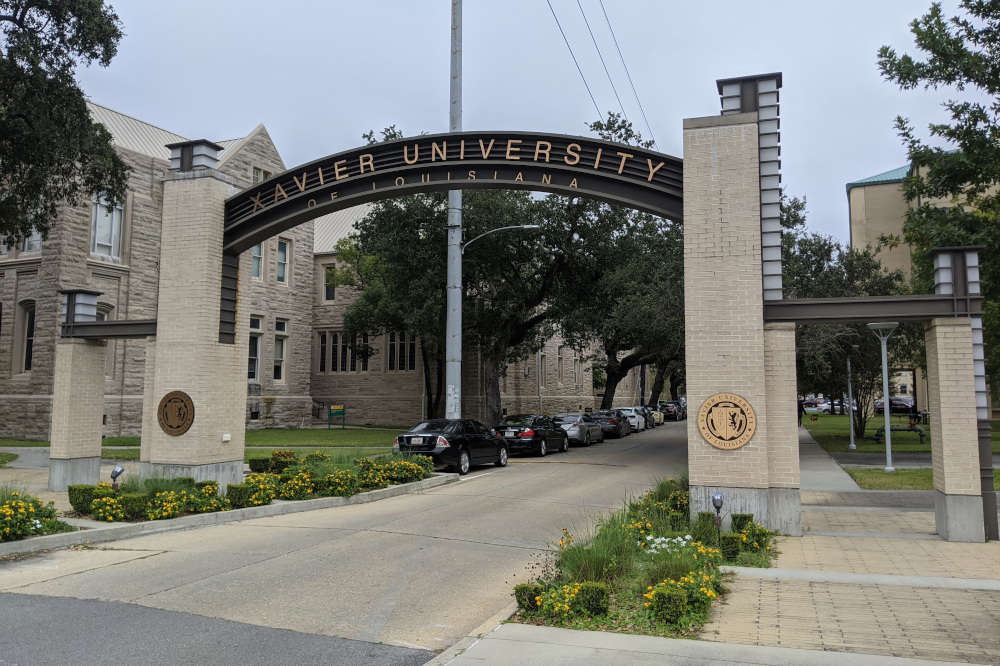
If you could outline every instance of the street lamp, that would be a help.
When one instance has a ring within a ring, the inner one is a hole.
[[[887,341],[894,329],[898,326],[898,322],[884,322],[882,323],[868,323],[868,328],[879,337],[881,344],[883,383],[883,407],[885,424],[884,429],[884,434],[886,449],[886,463],[885,472],[889,473],[894,472],[891,455],[891,436],[889,384],[887,346]]]
[[[850,441],[849,450],[856,450],[854,430],[854,402],[852,390],[852,384],[851,355],[848,353],[847,362],[847,375],[848,389],[847,400],[849,420]],[[859,345],[851,345],[856,354],[859,349]]]
[[[478,240],[490,234],[505,230],[524,230],[539,229],[540,225],[517,225],[497,228],[484,233],[465,243],[455,242],[453,236],[460,237],[462,231],[460,213],[458,209],[458,224],[453,224],[452,216],[454,211],[449,203],[449,244],[447,260],[447,277],[446,362],[447,393],[446,400],[446,419],[461,419],[462,319],[461,315],[462,303],[462,258],[467,247]],[[455,194],[462,195],[458,192],[449,192],[449,195]]]

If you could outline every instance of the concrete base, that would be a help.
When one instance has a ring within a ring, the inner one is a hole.
[[[219,484],[220,496],[225,494],[227,484],[241,484],[244,480],[244,464],[242,460],[228,462],[200,465],[185,465],[142,462],[140,466],[140,475],[145,476],[182,477],[191,477],[198,481],[216,480]]]
[[[768,490],[769,496],[768,514],[770,523],[767,527],[788,536],[802,536],[801,490],[797,488],[772,488]]]
[[[982,497],[973,495],[947,495],[935,489],[935,521],[937,533],[946,540],[956,542],[983,543],[985,539],[983,505]]]
[[[97,484],[100,480],[101,457],[94,457],[63,459],[49,459],[49,473],[48,490],[54,492],[65,492],[69,485],[86,484]]]
[[[754,515],[754,520],[764,526],[773,529],[770,523],[769,506],[769,489],[704,486],[692,486],[690,488],[690,509],[692,518],[696,517],[697,513],[706,511],[715,513],[711,498],[712,494],[719,492],[724,495],[724,503],[722,511],[722,528],[724,532],[731,528],[731,515],[735,513],[749,513]]]

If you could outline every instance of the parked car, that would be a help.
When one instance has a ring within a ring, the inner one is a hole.
[[[890,414],[908,414],[912,412],[914,407],[914,402],[912,398],[900,397],[890,397]],[[875,414],[883,414],[883,400],[879,399],[875,404]]]
[[[839,399],[836,399],[831,402],[825,405],[822,411],[825,413],[835,413],[840,414],[842,410],[842,404],[846,402]],[[854,403],[854,407],[856,410],[856,400]],[[846,406],[843,410],[846,412]]]
[[[638,432],[646,430],[646,421],[644,416],[634,407],[625,407],[620,409],[626,416],[630,425],[631,432]]]
[[[634,408],[645,418],[647,428],[650,429],[655,428],[657,425],[653,416],[653,410],[650,408],[642,405],[638,405]]]
[[[556,414],[553,418],[554,423],[562,428],[567,434],[571,442],[588,446],[593,442],[603,442],[604,439],[601,426],[589,414],[577,412],[573,413]]]
[[[594,420],[600,424],[603,433],[605,437],[621,438],[630,432],[630,426],[626,417],[617,410],[597,410],[591,415]]]
[[[420,423],[407,432],[395,437],[393,451],[416,453],[430,456],[435,463],[452,467],[462,475],[467,474],[472,466],[491,463],[499,467],[506,467],[508,460],[508,449],[503,439],[494,435],[482,423],[468,419],[433,419]]]
[[[535,414],[505,416],[493,430],[493,434],[501,437],[511,453],[531,452],[543,457],[548,453],[556,451],[569,451],[569,439],[565,431],[555,424],[548,416]]]
[[[667,404],[676,406],[677,412],[677,420],[685,420],[688,418],[688,414],[686,406],[679,401],[670,400],[672,401],[667,401]]]

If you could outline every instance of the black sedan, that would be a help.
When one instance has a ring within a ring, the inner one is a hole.
[[[530,452],[542,456],[554,451],[569,451],[569,436],[547,416],[534,414],[506,416],[493,430],[493,434],[501,437],[511,453]]]
[[[604,438],[601,426],[587,413],[572,413],[558,414],[553,417],[553,421],[566,432],[571,442],[582,444],[587,447],[593,442],[603,442]]]
[[[468,419],[435,419],[422,422],[407,432],[395,437],[393,452],[417,453],[430,456],[436,463],[453,467],[460,475],[466,475],[473,465],[492,463],[499,467],[506,466],[508,459],[508,449],[503,440],[493,434],[480,422]]]
[[[671,400],[666,403],[675,406],[677,413],[678,420],[685,420],[688,418],[687,409],[679,400]]]
[[[626,417],[616,410],[599,410],[592,413],[592,418],[600,424],[604,437],[622,438],[631,432],[631,427]]]
[[[665,422],[667,420],[677,421],[681,419],[679,410],[677,405],[669,402],[664,402],[659,404],[659,411],[663,414]]]

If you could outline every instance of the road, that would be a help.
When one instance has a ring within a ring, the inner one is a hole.
[[[591,528],[598,513],[618,509],[625,498],[643,493],[652,482],[686,468],[686,424],[680,421],[625,438],[540,458],[513,458],[506,469],[479,468],[456,484],[382,501],[134,538],[89,549],[59,550],[0,566],[0,664],[195,663],[382,663],[419,664],[455,643],[510,604],[512,585],[530,579],[549,546],[565,527],[579,536]]]

